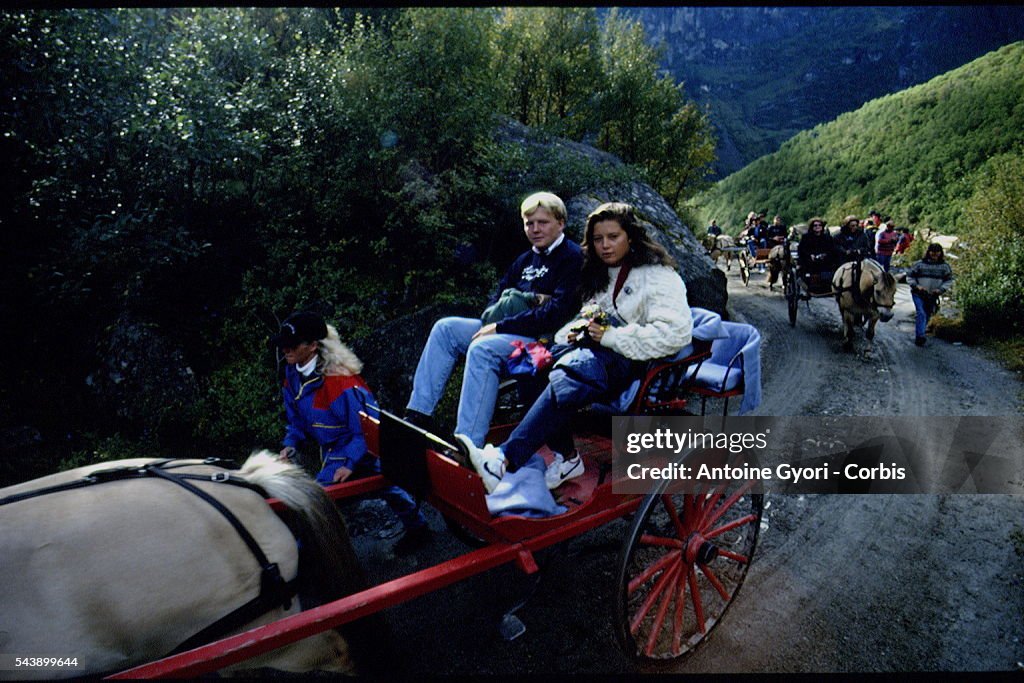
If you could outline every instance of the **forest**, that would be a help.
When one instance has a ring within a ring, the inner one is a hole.
[[[905,224],[955,234],[964,226],[964,214],[973,195],[1003,157],[1020,155],[1024,139],[1024,43],[1014,43],[919,86],[871,101],[833,120],[792,136],[779,151],[761,158],[716,185],[696,200],[707,218],[716,213],[720,224],[738,226],[746,214],[742,207],[768,205],[794,223],[820,213],[834,225],[847,213],[863,214],[876,207]]]
[[[478,306],[522,244],[518,202],[529,192],[545,188],[567,197],[594,183],[641,178],[679,207],[705,185],[715,143],[707,117],[661,69],[640,25],[611,12],[600,22],[592,8],[444,9],[133,8],[1,11],[4,184],[1,285],[5,331],[1,484],[100,458],[164,453],[242,456],[255,446],[275,446],[282,428],[274,352],[265,344],[283,318],[297,308],[316,310],[337,323],[349,342],[372,339],[383,324],[434,304]],[[539,134],[592,144],[626,162],[616,166],[561,164],[558,157],[531,155],[496,134],[505,121],[520,121]]]

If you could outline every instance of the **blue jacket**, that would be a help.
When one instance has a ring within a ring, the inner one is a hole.
[[[553,298],[542,304],[496,322],[496,332],[502,334],[513,334],[536,338],[553,334],[579,310],[580,301],[579,297],[583,260],[582,248],[567,237],[550,254],[540,254],[530,249],[516,259],[502,278],[488,305],[493,304],[505,289],[514,288],[521,291],[547,294]]]
[[[379,417],[376,399],[360,376],[322,375],[315,372],[305,378],[292,365],[287,365],[282,390],[288,425],[283,442],[284,446],[297,447],[301,442],[312,439],[319,444],[324,467],[332,465],[354,469],[368,452],[360,423],[359,412],[363,411],[373,418]]]

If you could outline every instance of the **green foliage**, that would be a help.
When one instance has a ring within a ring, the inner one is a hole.
[[[595,93],[600,90],[605,75],[602,70],[598,21],[594,8],[552,7],[518,7],[502,9],[497,32],[494,68],[504,86],[504,110],[522,122],[554,134],[578,140],[596,128],[597,114],[594,104]]]
[[[147,435],[147,449],[244,449],[276,443],[282,430],[275,357],[265,344],[284,316],[296,309],[314,309],[337,324],[347,342],[368,339],[380,325],[433,303],[478,305],[510,257],[523,249],[517,202],[528,192],[546,188],[568,197],[591,185],[631,181],[639,168],[674,197],[684,197],[698,183],[708,124],[670,80],[657,76],[656,53],[645,45],[642,30],[618,21],[602,29],[592,9],[403,8],[374,10],[263,7],[0,11],[1,146],[8,162],[0,171],[10,199],[2,208],[0,314],[9,326],[4,331],[40,361],[26,362],[24,353],[4,353],[6,422],[32,425],[51,435],[93,433],[66,464],[86,461],[110,433],[125,441]],[[542,134],[602,140],[636,168],[596,163],[548,148],[495,142],[499,116],[520,108]],[[151,386],[185,376],[188,384],[141,396],[120,379],[130,340],[143,338],[153,366]],[[104,385],[137,409],[105,408]],[[173,396],[194,396],[197,385],[200,399],[189,409]],[[122,334],[126,330],[145,330],[145,338]],[[124,452],[122,440],[103,451]]]
[[[965,208],[965,220],[961,232],[962,256],[957,263],[957,298],[962,308],[965,325],[972,329],[994,335],[1005,336],[1024,333],[1024,300],[1021,296],[1021,284],[1024,280],[1024,246],[1021,242],[1019,226],[1024,225],[1024,153],[1002,155],[991,160],[981,174],[979,186]]]
[[[985,160],[1014,149],[1024,141],[1024,43],[1015,43],[916,87],[872,101],[832,121],[797,134],[774,153],[760,159],[722,181],[698,198],[704,218],[717,217],[722,225],[737,230],[748,210],[769,207],[793,224],[818,213],[835,225],[847,212],[862,215],[873,208],[892,216],[898,223],[943,233],[956,233],[965,226],[964,213],[974,192],[981,185]]]
[[[60,462],[57,469],[62,471],[99,463],[132,458],[156,457],[153,443],[141,442],[136,438],[128,437],[118,433],[105,437],[92,433],[83,434],[85,441],[90,444],[85,448],[77,450]]]
[[[706,114],[686,99],[683,88],[668,75],[660,74],[659,61],[663,50],[649,46],[640,22],[629,21],[613,9],[606,20],[602,39],[603,43],[602,60],[606,75],[606,86],[598,96],[597,108],[602,118],[598,138],[599,146],[645,169],[649,181],[675,207],[704,187],[714,157],[715,139]]]
[[[599,29],[594,8],[509,8],[502,11],[497,42],[495,69],[504,83],[504,101],[507,112],[524,123],[569,139],[590,141],[640,169],[648,181],[676,207],[704,186],[714,159],[715,140],[706,113],[687,100],[683,87],[661,72],[659,61],[663,50],[650,46],[640,21],[630,21],[613,9]]]

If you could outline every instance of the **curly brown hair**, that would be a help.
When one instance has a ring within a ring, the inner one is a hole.
[[[630,250],[626,258],[631,266],[652,265],[663,265],[676,268],[676,262],[663,247],[652,240],[636,218],[634,208],[629,204],[618,202],[609,202],[599,206],[588,216],[586,232],[583,242],[584,260],[582,275],[581,293],[584,300],[605,289],[610,281],[608,268],[595,253],[593,246],[594,227],[597,223],[608,220],[614,220],[622,227],[630,241]]]

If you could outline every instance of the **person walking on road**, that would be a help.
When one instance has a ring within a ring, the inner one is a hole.
[[[915,324],[915,345],[924,346],[926,342],[925,332],[928,321],[937,309],[939,296],[949,290],[953,283],[953,275],[951,267],[944,261],[944,250],[939,243],[930,243],[923,259],[915,263],[907,275],[906,281],[910,287],[916,313]]]

